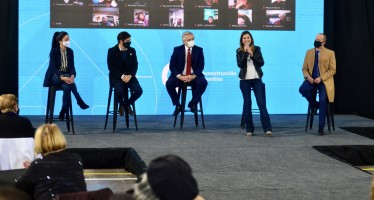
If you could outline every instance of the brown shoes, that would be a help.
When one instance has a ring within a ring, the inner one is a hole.
[[[119,108],[119,112],[120,116],[124,116],[125,112],[125,110],[124,106],[120,106]]]
[[[119,108],[119,112],[120,116],[124,116],[125,114],[125,112],[130,115],[134,115],[134,113],[130,106],[128,106],[125,108],[124,106],[120,106]]]

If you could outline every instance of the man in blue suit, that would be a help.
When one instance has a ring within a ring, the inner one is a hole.
[[[196,105],[200,100],[202,95],[205,91],[208,83],[204,76],[202,72],[204,68],[204,57],[202,48],[194,45],[194,37],[193,33],[187,31],[182,34],[183,45],[175,47],[173,53],[171,57],[169,66],[171,73],[166,83],[166,87],[169,94],[171,98],[173,105],[176,106],[174,111],[173,116],[178,115],[181,110],[181,108],[178,95],[177,94],[176,87],[181,87],[185,84],[189,84],[192,88],[192,98],[188,105],[191,111],[192,112],[196,112],[197,108]]]

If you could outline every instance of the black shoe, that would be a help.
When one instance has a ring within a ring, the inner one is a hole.
[[[126,108],[126,112],[130,115],[134,115],[134,113],[131,108],[131,106],[127,106]]]
[[[180,105],[177,105],[176,104],[175,109],[172,116],[174,116],[178,115],[181,111],[181,106]]]
[[[119,108],[119,112],[120,116],[124,116],[125,112],[125,110],[124,106],[120,106]]]
[[[192,103],[191,100],[188,104],[188,108],[189,107],[191,112],[195,113],[197,111],[197,107],[195,103]]]
[[[65,117],[66,111],[66,109],[64,108],[62,108],[59,114],[59,117],[58,117],[60,121],[63,121]]]
[[[318,129],[318,133],[320,136],[324,135],[324,129],[320,129],[322,128]]]
[[[90,107],[80,98],[78,100],[77,98],[77,103],[80,107],[80,108],[84,110]]]
[[[316,104],[312,107],[311,111],[311,115],[316,115],[317,113],[318,108],[319,110],[319,104],[317,101]]]
[[[196,104],[193,104],[192,106],[191,104],[190,111],[193,113],[197,112],[197,108]]]

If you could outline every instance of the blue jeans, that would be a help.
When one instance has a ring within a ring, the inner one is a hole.
[[[125,106],[133,105],[136,100],[142,95],[143,91],[136,77],[132,77],[128,83],[120,82],[114,83],[115,91],[115,95],[116,95],[118,99],[118,103],[122,106],[127,107]],[[129,99],[127,98],[128,88],[133,92],[130,98]]]
[[[318,84],[312,84],[305,80],[301,86],[300,85],[299,91],[307,100],[311,105],[312,106],[317,106],[316,95],[317,90],[318,90],[319,96],[319,129],[323,129],[325,127],[325,123],[327,110],[327,96],[325,86],[322,81]]]
[[[262,127],[265,133],[267,131],[272,131],[272,125],[271,127],[270,117],[267,110],[266,105],[265,85],[262,81],[261,79],[251,79],[249,80],[240,80],[240,88],[242,92],[244,101],[244,106],[243,111],[244,119],[246,126],[246,131],[249,132],[254,132],[254,127],[253,123],[252,110],[251,87],[252,88],[255,96],[258,107],[260,112],[260,116]]]
[[[61,86],[63,89],[63,99],[62,108],[64,109],[68,109],[69,107],[69,101],[71,97],[71,92],[72,92],[77,100],[81,98],[77,90],[76,83],[68,84],[60,79],[61,78],[54,74],[52,77],[52,81],[54,85],[59,86]],[[72,75],[68,74],[63,74],[64,77],[69,77]]]

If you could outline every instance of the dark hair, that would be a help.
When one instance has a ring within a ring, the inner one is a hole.
[[[55,32],[52,39],[51,49],[55,48],[60,46],[58,41],[57,40],[57,36],[61,33],[59,32]]]
[[[251,40],[250,47],[254,47],[254,40],[251,33],[248,31],[243,31],[241,34],[239,43],[240,45],[240,49],[243,50],[244,50],[244,44],[242,43],[242,39],[244,35],[249,34],[251,38]]]
[[[244,20],[244,24],[246,25],[250,25],[251,23],[251,22],[248,16],[243,14],[239,14],[238,17],[239,18],[243,19]]]
[[[57,42],[62,41],[63,38],[67,35],[68,35],[68,33],[64,31],[61,31],[58,35],[56,39]]]
[[[167,200],[190,200],[195,198],[198,194],[198,185],[196,179],[193,177],[191,168],[187,162],[181,158],[175,155],[165,155],[167,156],[162,156],[155,159],[150,162],[147,172],[148,181],[152,189],[154,194],[160,199]]]
[[[120,43],[120,40],[124,40],[132,36],[128,33],[124,31],[123,31],[118,34],[117,39],[118,43]]]

